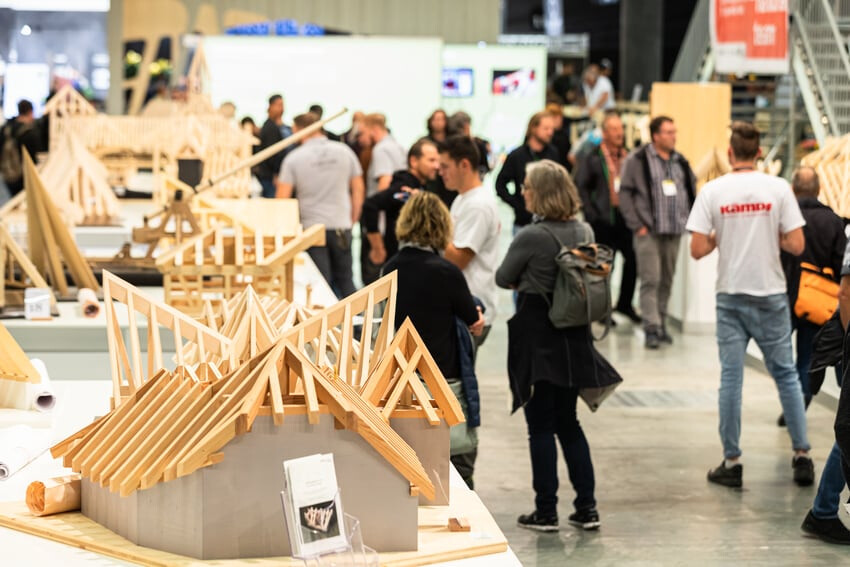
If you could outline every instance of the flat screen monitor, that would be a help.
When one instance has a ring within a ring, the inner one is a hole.
[[[447,97],[469,97],[473,96],[474,88],[473,77],[474,77],[472,68],[443,68],[442,75],[442,96]]]

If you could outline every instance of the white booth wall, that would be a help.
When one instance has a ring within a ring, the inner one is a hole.
[[[442,64],[444,68],[462,68],[471,69],[473,74],[473,91],[470,97],[442,97],[442,106],[449,115],[461,109],[471,115],[473,134],[486,139],[490,142],[494,157],[506,153],[523,143],[523,139],[529,118],[535,113],[543,109],[545,102],[547,53],[545,48],[532,46],[528,47],[488,45],[446,45],[442,52]],[[513,94],[494,95],[492,91],[493,71],[517,70],[528,69],[534,72],[535,80],[531,85]]]
[[[211,76],[211,97],[216,106],[228,100],[236,105],[236,117],[253,116],[259,127],[266,118],[267,98],[274,93],[283,94],[285,102],[284,122],[291,123],[293,117],[308,110],[311,104],[321,104],[327,116],[346,106],[350,111],[383,112],[395,138],[406,147],[425,134],[425,119],[440,103],[442,39],[435,38],[358,37],[270,37],[212,36],[204,39],[204,48]],[[328,130],[341,133],[350,127],[350,114],[328,125]]]

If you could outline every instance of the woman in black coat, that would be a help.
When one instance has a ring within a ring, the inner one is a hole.
[[[576,497],[574,501],[575,512],[569,518],[570,524],[589,530],[600,526],[594,493],[595,485],[594,471],[587,440],[577,418],[576,409],[580,388],[620,382],[621,378],[606,360],[594,349],[589,325],[556,329],[549,320],[548,313],[558,269],[554,259],[562,245],[571,248],[594,241],[593,232],[589,225],[574,218],[581,207],[576,188],[564,167],[550,160],[542,160],[528,165],[523,190],[526,207],[536,219],[517,234],[496,274],[496,282],[499,286],[518,290],[517,311],[509,322],[508,370],[513,398],[513,411],[523,407],[528,428],[536,509],[533,513],[518,517],[518,526],[541,531],[558,530],[557,499],[558,482],[556,436],[562,448]]]

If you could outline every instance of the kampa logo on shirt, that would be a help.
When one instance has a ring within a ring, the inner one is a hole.
[[[753,215],[763,213],[769,213],[772,208],[772,203],[736,203],[734,204],[724,205],[719,208],[722,215]]]

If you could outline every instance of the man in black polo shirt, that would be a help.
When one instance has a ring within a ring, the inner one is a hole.
[[[528,163],[545,159],[549,159],[558,162],[558,151],[550,144],[554,130],[554,120],[547,112],[543,111],[533,115],[529,122],[524,144],[513,151],[507,157],[495,182],[496,191],[500,198],[513,208],[515,216],[514,229],[515,234],[521,227],[530,223],[533,214],[527,211],[522,193],[522,187],[525,177],[525,170]],[[509,183],[513,185],[512,193],[508,188]]]
[[[369,259],[376,266],[381,266],[398,251],[398,243],[395,232],[395,226],[400,210],[410,196],[410,190],[425,189],[426,184],[435,180],[439,169],[439,153],[436,143],[427,138],[422,138],[411,147],[407,155],[408,169],[394,172],[388,190],[378,192],[366,199],[363,206],[362,217],[370,247]],[[385,227],[383,237],[380,230],[379,219],[381,210],[385,213]]]

